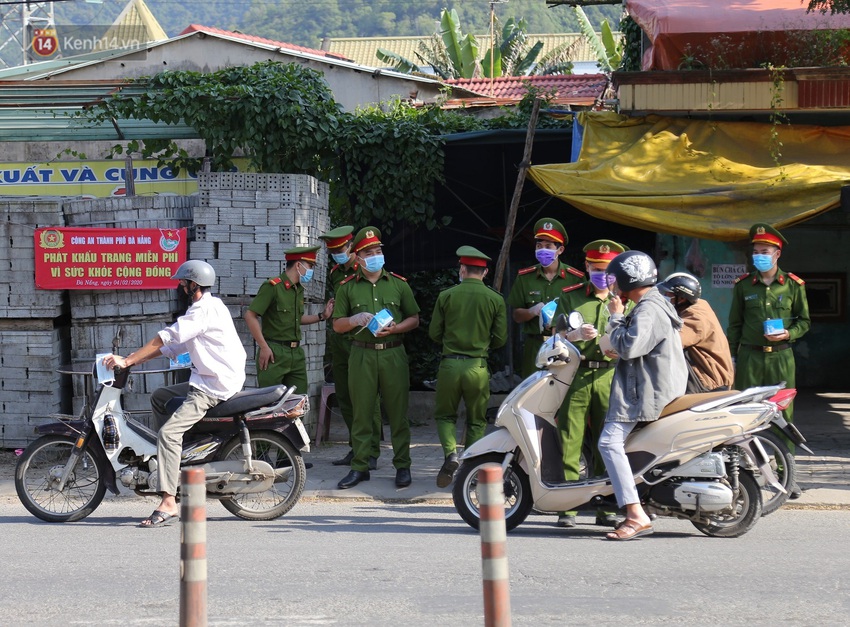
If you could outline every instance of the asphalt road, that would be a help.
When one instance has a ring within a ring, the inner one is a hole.
[[[627,543],[606,542],[592,518],[581,515],[576,530],[554,529],[551,517],[533,516],[507,537],[513,625],[678,625],[685,624],[760,625],[845,625],[850,608],[850,560],[841,533],[850,527],[850,510],[783,510],[763,519],[749,534],[737,539],[708,539],[685,521],[657,520],[655,535]],[[234,518],[215,502],[208,502],[208,613],[210,625],[480,625],[483,621],[479,535],[460,520],[452,507],[443,504],[303,501],[277,522],[251,523]],[[3,574],[0,578],[3,625],[176,625],[179,611],[179,526],[149,530],[134,525],[152,509],[152,501],[129,497],[107,501],[87,520],[63,525],[41,523],[13,499],[0,499]]]

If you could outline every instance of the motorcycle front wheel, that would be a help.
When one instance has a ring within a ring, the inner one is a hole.
[[[252,459],[269,463],[278,475],[271,489],[263,492],[242,494],[220,499],[223,506],[236,516],[248,520],[264,521],[274,519],[284,515],[293,508],[302,495],[306,482],[306,468],[301,454],[286,438],[275,432],[251,432]],[[243,460],[241,443],[238,437],[228,442],[222,450],[219,460]]]
[[[18,460],[15,473],[15,484],[18,497],[27,510],[39,519],[49,522],[73,522],[85,518],[99,506],[105,494],[106,487],[98,464],[87,448],[77,461],[63,488],[59,491],[59,484],[74,447],[76,438],[58,435],[49,435],[40,438],[30,444]]]
[[[733,512],[726,514],[720,514],[712,516],[708,524],[695,521],[691,522],[697,529],[706,535],[713,537],[733,538],[743,535],[755,526],[762,514],[761,490],[757,481],[751,473],[742,469],[739,473],[738,480],[739,486],[733,504]]]
[[[464,461],[456,473],[452,493],[454,505],[462,519],[473,528],[478,529],[480,524],[478,485],[478,476],[483,466],[492,464],[501,465],[504,459],[504,454],[493,453]],[[505,497],[505,516],[506,530],[510,531],[524,521],[532,510],[533,500],[528,475],[518,466],[513,463],[505,474],[503,486]]]
[[[785,489],[785,493],[780,492],[766,482],[756,467],[754,473],[761,489],[763,503],[762,514],[764,516],[774,512],[784,505],[788,500],[790,491],[794,484],[796,472],[796,463],[787,445],[780,436],[771,430],[760,431],[756,436],[760,441],[770,460],[770,465],[779,482]]]

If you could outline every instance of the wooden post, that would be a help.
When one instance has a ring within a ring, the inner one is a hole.
[[[496,266],[493,287],[496,291],[501,292],[501,288],[513,238],[517,213],[525,180],[530,163],[531,153],[535,131],[541,103],[540,99],[535,99],[529,121],[522,162],[520,163],[517,180],[509,211],[504,237],[499,257]]]
[[[180,612],[179,623],[180,627],[207,627],[207,572],[206,549],[206,518],[205,509],[206,497],[205,474],[203,468],[189,468],[182,471],[181,488],[182,495],[181,510],[181,568],[180,591]]]
[[[125,159],[125,197],[131,197],[135,196],[135,188],[132,157],[128,155]]]
[[[511,621],[509,578],[506,550],[506,529],[504,511],[505,498],[503,488],[503,475],[501,467],[495,464],[483,466],[479,471],[478,482],[484,609],[484,627],[510,627]]]

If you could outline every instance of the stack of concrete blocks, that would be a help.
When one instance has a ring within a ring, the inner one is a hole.
[[[160,290],[68,290],[71,315],[71,361],[75,371],[90,371],[96,354],[111,352],[117,343],[119,354],[126,355],[145,344],[161,329],[171,324],[187,305],[187,301],[179,302],[177,289]],[[134,197],[65,201],[66,226],[133,229],[138,228],[176,229],[191,226],[192,212],[197,198],[184,196],[142,196]],[[143,422],[150,424],[150,393],[156,388],[176,382],[177,374],[136,374],[131,375],[130,383],[124,394],[124,407]],[[83,376],[74,376],[73,410],[76,414],[84,407],[88,384]],[[166,358],[158,358],[146,364],[145,368],[168,369]]]
[[[58,374],[58,368],[68,360],[69,340],[67,322],[68,310],[62,292],[36,289],[34,279],[34,230],[39,227],[63,224],[62,201],[57,198],[25,199],[8,198],[0,200],[0,337],[0,448],[22,447],[34,438],[34,428],[54,414],[62,413],[70,409],[66,401],[68,378]]]
[[[228,305],[237,320],[237,329],[249,354],[246,386],[256,387],[255,344],[244,322],[244,312],[264,281],[279,275],[286,269],[284,251],[290,248],[322,244],[319,235],[329,230],[328,199],[328,185],[308,175],[215,172],[198,174],[199,201],[194,213],[194,240],[190,245],[190,257],[207,261],[215,267],[217,278],[217,292]],[[312,411],[306,422],[315,424],[318,402],[324,380],[325,324],[302,326],[302,343],[306,358]],[[322,309],[326,298],[327,254],[322,249],[318,255],[313,279],[305,288],[305,312],[313,315]]]

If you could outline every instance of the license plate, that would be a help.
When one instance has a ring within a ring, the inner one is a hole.
[[[309,445],[310,439],[304,426],[300,418],[295,418],[295,424],[302,438],[305,446],[301,448],[306,450],[306,452],[309,452]]]

